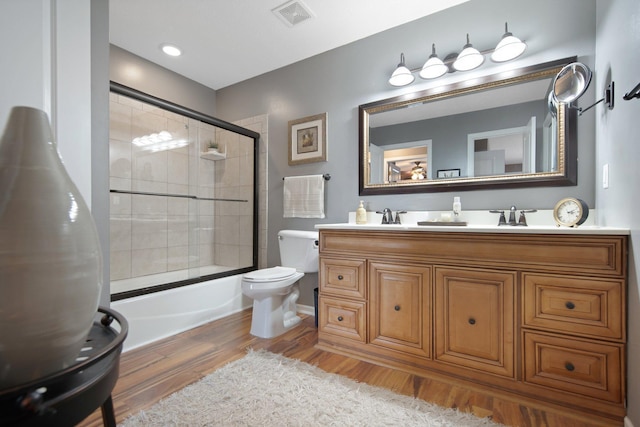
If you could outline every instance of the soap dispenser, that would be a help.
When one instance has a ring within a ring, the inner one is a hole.
[[[452,209],[454,217],[454,221],[458,221],[461,213],[461,206],[460,197],[454,197],[453,205]]]
[[[356,224],[366,224],[367,222],[367,213],[365,208],[364,207],[364,202],[360,200],[359,206],[356,211]]]

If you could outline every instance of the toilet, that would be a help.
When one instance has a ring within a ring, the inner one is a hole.
[[[271,338],[280,335],[300,323],[301,319],[297,314],[297,307],[296,302],[299,296],[299,288],[298,281],[307,273],[314,273],[318,271],[318,242],[319,236],[317,231],[281,230],[278,234],[278,238],[281,262],[281,266],[257,270],[243,275],[241,286],[243,295],[253,299],[252,321],[250,333],[255,336],[263,338]]]

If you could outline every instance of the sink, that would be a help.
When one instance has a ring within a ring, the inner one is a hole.
[[[426,221],[418,221],[417,224],[419,226],[466,226],[468,225],[466,221],[457,221],[435,220],[428,220]]]

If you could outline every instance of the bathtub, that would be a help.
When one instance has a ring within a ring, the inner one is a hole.
[[[122,314],[129,324],[129,331],[123,347],[124,352],[185,331],[243,310],[252,307],[252,300],[244,296],[241,291],[241,283],[242,275],[236,275],[227,277],[117,301],[111,302],[111,308]],[[310,315],[314,315],[314,307],[297,304],[298,312]]]

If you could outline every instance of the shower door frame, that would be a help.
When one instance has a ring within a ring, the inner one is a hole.
[[[244,273],[256,270],[258,266],[259,205],[258,200],[259,191],[258,187],[259,145],[259,133],[188,108],[154,96],[115,82],[110,81],[110,92],[121,95],[150,104],[163,109],[228,131],[236,133],[253,139],[253,222],[253,243],[252,266],[244,267],[208,275],[204,275],[174,282],[165,283],[138,289],[111,294],[111,302],[157,292]],[[121,191],[110,189],[110,192],[116,193]]]

